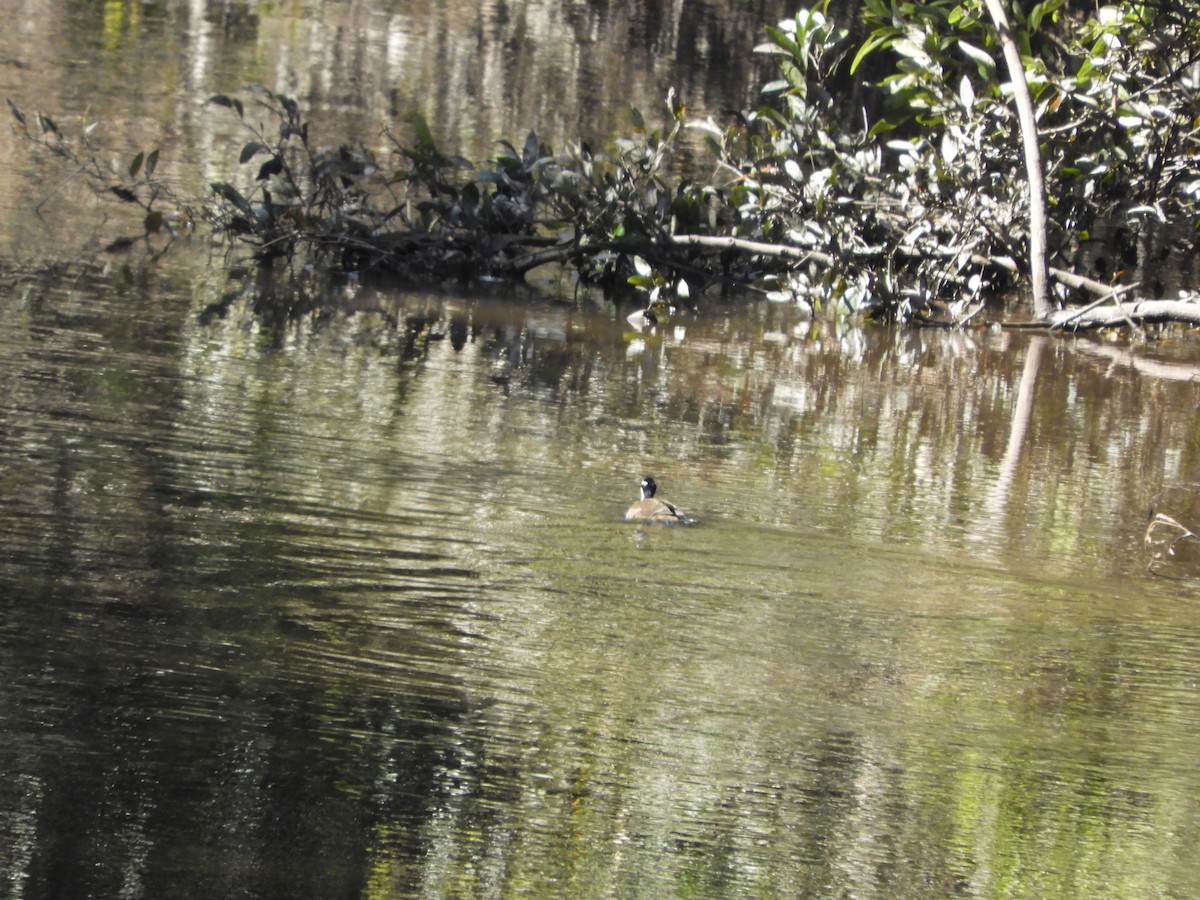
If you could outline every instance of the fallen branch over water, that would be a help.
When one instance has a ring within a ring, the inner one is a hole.
[[[1051,318],[1050,328],[1068,328],[1075,330],[1117,327],[1131,323],[1141,324],[1145,323],[1178,322],[1200,326],[1200,303],[1190,300],[1146,300],[1091,307],[1079,311],[1064,310]]]
[[[520,278],[546,265],[574,267],[583,281],[689,304],[714,285],[753,287],[814,305],[828,301],[850,311],[961,328],[983,309],[985,289],[1002,291],[1029,278],[1028,270],[1002,251],[1008,244],[921,219],[922,227],[870,205],[849,204],[852,222],[834,215],[841,207],[810,208],[800,187],[772,169],[749,167],[732,186],[673,183],[665,174],[671,144],[683,126],[683,106],[671,100],[671,130],[621,142],[604,158],[581,146],[555,158],[531,133],[521,149],[503,143],[504,151],[480,168],[438,151],[423,119],[415,115],[417,144],[395,146],[410,167],[388,177],[363,148],[315,149],[295,101],[262,89],[253,96],[260,110],[277,119],[280,131],[246,120],[242,101],[219,95],[210,102],[233,110],[252,133],[239,158],[244,165],[267,156],[250,190],[218,182],[208,204],[180,202],[156,176],[157,152],[140,153],[114,177],[86,136],[70,142],[51,119],[11,110],[24,136],[82,171],[98,193],[141,207],[146,241],[207,219],[217,236],[248,246],[259,259],[298,258],[391,279]],[[1097,298],[1095,303],[1009,327],[1081,330],[1173,321],[1200,326],[1200,303],[1187,300],[1127,302],[1131,287],[1106,284],[1069,271],[1050,267],[1051,280]],[[776,211],[756,217],[747,212],[755,197]],[[164,206],[169,202],[188,212],[185,223]]]
[[[798,262],[816,262],[827,267],[835,266],[836,260],[832,255],[821,251],[786,245],[772,244],[733,237],[684,234],[663,236],[661,243],[676,246],[696,246],[724,250],[731,249],[758,255],[794,260]]]

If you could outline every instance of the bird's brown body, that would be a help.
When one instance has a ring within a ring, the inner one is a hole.
[[[682,513],[671,503],[655,496],[657,485],[652,477],[646,476],[641,483],[641,498],[630,506],[625,516],[626,520],[634,520],[646,523],[663,524],[690,524],[694,521]]]

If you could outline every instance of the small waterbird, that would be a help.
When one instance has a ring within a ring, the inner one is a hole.
[[[664,499],[656,498],[657,485],[653,477],[645,476],[640,483],[640,499],[631,505],[626,514],[625,519],[649,523],[673,525],[678,524],[695,524],[696,520],[679,511],[674,505]]]

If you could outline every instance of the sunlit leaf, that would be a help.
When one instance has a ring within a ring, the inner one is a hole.
[[[683,121],[686,114],[686,104],[678,98],[675,88],[673,86],[668,89],[667,105],[674,119],[679,122]]]
[[[990,71],[995,69],[996,63],[992,56],[985,51],[973,45],[966,41],[958,40],[958,46],[967,57],[978,65]]]
[[[965,74],[960,83],[959,95],[961,104],[967,109],[973,109],[976,97],[973,87],[969,78]]]
[[[710,117],[706,119],[694,121],[687,123],[687,128],[704,132],[717,138],[723,138],[724,132]]]
[[[868,133],[869,138],[874,138],[888,131],[894,130],[898,127],[896,123],[889,121],[885,119],[881,119],[872,125]]]
[[[959,143],[949,131],[943,133],[941,143],[941,153],[943,158],[947,164],[952,164],[958,155],[959,149]]]
[[[766,32],[776,46],[793,56],[799,58],[804,58],[805,55],[803,50],[793,38],[777,27],[770,26],[766,26]]]
[[[928,59],[928,54],[924,48],[923,45],[909,38],[902,38],[895,41],[891,44],[891,48],[904,59],[924,61]]]
[[[801,96],[807,96],[807,80],[802,69],[790,61],[783,61],[780,65],[780,71],[791,88],[799,92]]]

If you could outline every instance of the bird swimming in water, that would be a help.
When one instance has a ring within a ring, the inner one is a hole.
[[[641,498],[630,506],[625,516],[626,520],[635,520],[646,523],[675,525],[676,524],[694,524],[696,520],[679,511],[674,505],[664,499],[656,498],[657,485],[653,477],[645,476],[640,483]]]

